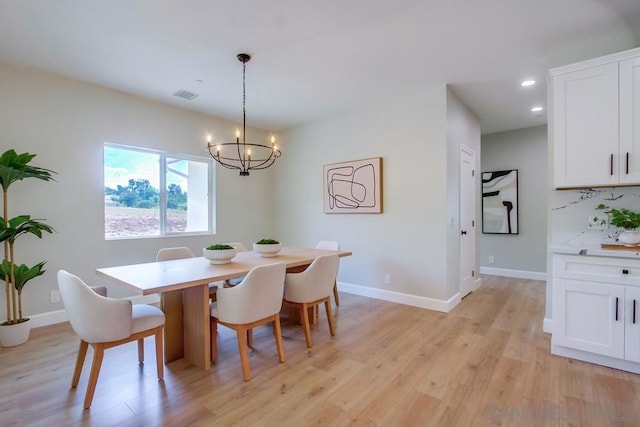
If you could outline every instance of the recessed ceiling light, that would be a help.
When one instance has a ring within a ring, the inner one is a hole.
[[[532,108],[531,107],[531,112],[539,112],[543,110],[543,107],[541,106],[536,106]]]
[[[536,81],[534,80],[526,80],[521,83],[522,88],[523,87],[529,87],[535,85]]]

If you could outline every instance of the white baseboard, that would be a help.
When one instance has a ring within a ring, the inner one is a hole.
[[[50,312],[27,316],[31,319],[31,329],[35,328],[52,325],[69,321],[66,310],[63,309]],[[154,304],[159,303],[160,299],[159,295],[155,294],[154,295],[136,296],[126,298],[131,300],[133,304]]]
[[[457,293],[448,300],[442,300],[401,293],[382,289],[366,287],[342,282],[338,282],[338,287],[340,291],[357,295],[369,297],[386,301],[443,312],[450,312],[461,300],[459,293]]]
[[[547,281],[547,272],[539,272],[520,270],[507,269],[487,267],[480,267],[480,273],[482,274],[515,278]]]
[[[543,332],[548,333],[552,333],[552,319],[546,318],[543,321]]]

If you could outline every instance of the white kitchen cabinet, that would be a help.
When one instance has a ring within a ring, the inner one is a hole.
[[[622,53],[551,70],[552,86],[551,106],[552,110],[550,126],[554,150],[554,188],[592,187],[640,184],[640,48]]]
[[[640,373],[640,259],[634,259],[590,256],[566,255],[556,254],[553,258],[553,308],[552,353],[559,354]]]
[[[623,359],[625,351],[624,306],[624,287],[593,282],[564,279],[556,279],[554,283],[554,318],[553,342],[558,345]]]
[[[640,57],[635,57],[620,62],[619,66],[620,86],[620,135],[619,180],[621,184],[635,184],[640,183]]]
[[[625,309],[627,321],[625,323],[625,348],[624,359],[640,363],[640,288],[630,287],[626,287],[625,292]]]

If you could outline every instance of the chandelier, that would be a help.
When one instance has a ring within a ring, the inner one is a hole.
[[[207,135],[207,144],[208,150],[213,159],[226,168],[239,170],[239,176],[248,176],[250,170],[257,170],[269,168],[281,154],[275,143],[275,137],[271,136],[271,146],[266,145],[246,142],[246,81],[245,77],[246,73],[246,64],[251,58],[249,54],[241,53],[237,55],[238,60],[243,63],[243,94],[242,105],[243,117],[242,142],[240,139],[240,130],[236,130],[236,142],[211,143],[211,135]]]

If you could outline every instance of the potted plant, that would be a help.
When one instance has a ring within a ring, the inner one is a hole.
[[[215,244],[207,247],[203,249],[203,256],[209,260],[211,264],[223,264],[230,263],[232,258],[236,256],[237,251],[233,246],[226,244]]]
[[[625,208],[621,209],[611,208],[600,203],[596,209],[605,211],[610,217],[610,223],[614,226],[626,230],[619,234],[618,241],[626,245],[636,245],[640,244],[640,212],[635,212]]]
[[[23,316],[22,292],[25,285],[32,279],[45,273],[43,261],[30,268],[24,264],[17,264],[15,259],[14,244],[20,236],[31,234],[41,239],[43,232],[52,233],[53,228],[37,219],[33,219],[28,215],[20,215],[9,219],[8,198],[8,191],[12,183],[29,178],[34,178],[46,181],[52,180],[53,171],[39,167],[28,165],[36,155],[28,153],[17,154],[14,150],[9,150],[0,155],[0,185],[3,191],[3,215],[0,219],[0,241],[4,243],[4,257],[0,266],[0,275],[4,277],[6,302],[6,312],[7,320],[0,324],[0,345],[4,347],[14,346],[26,342],[29,336],[30,328],[29,319]]]
[[[272,239],[261,239],[254,243],[253,246],[254,251],[258,253],[262,257],[275,257],[281,249],[281,245],[279,241]]]

